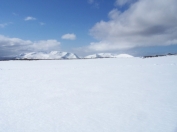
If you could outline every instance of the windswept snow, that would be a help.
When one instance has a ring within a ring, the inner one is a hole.
[[[0,132],[177,132],[177,56],[172,56],[170,57],[150,58],[146,59],[136,58],[130,58],[126,59],[122,58],[100,59],[84,59],[69,61],[61,61],[53,60],[49,61],[45,60],[37,61],[0,61]],[[53,54],[55,57],[55,53],[50,53]]]
[[[112,58],[125,57],[133,57],[133,56],[126,54],[119,54],[105,53],[99,53],[97,54],[89,55],[83,58],[89,59],[94,58]]]
[[[75,54],[66,52],[52,51],[50,52],[38,52],[24,53],[20,55],[17,57],[15,58],[20,59],[78,59],[79,57]]]

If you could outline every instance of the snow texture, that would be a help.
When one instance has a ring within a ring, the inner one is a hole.
[[[177,132],[177,56],[172,56],[170,57],[148,58],[149,59],[135,58],[128,58],[92,59],[70,60],[51,60],[29,61],[0,61],[0,132]]]

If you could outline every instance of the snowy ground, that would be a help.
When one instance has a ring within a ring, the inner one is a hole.
[[[177,56],[171,57],[149,58],[148,59],[134,58],[93,59],[81,60],[68,60],[24,61],[0,61],[0,132],[177,132]]]

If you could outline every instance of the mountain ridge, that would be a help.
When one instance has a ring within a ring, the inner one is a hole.
[[[119,58],[120,57],[127,58],[134,57],[128,54],[119,54],[105,53],[99,53],[95,54],[89,55],[83,58],[88,59],[101,58]]]
[[[16,59],[40,59],[45,60],[50,59],[48,60],[53,59],[79,59],[79,58],[76,54],[72,53],[64,52],[56,51],[53,51],[49,52],[37,52],[23,53],[16,57]]]
[[[89,55],[84,57],[80,57],[73,53],[65,52],[56,51],[52,51],[50,52],[35,52],[23,53],[19,55],[16,57],[15,58],[15,59],[22,60],[45,60],[60,59],[90,59],[105,58],[117,58],[122,57],[126,58],[133,57],[133,56],[126,54],[120,54],[104,53],[100,53]]]

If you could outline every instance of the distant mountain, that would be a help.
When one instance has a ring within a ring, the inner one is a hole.
[[[1,56],[0,60],[53,60],[57,59],[55,60],[66,59],[88,59],[105,58],[117,58],[121,57],[126,58],[133,57],[133,56],[126,54],[119,54],[105,53],[101,53],[85,56],[87,57],[81,58],[77,56],[77,55],[73,53],[63,52],[56,51],[53,51],[49,52],[36,52],[24,53],[19,55],[15,57],[7,58],[2,58]]]
[[[16,57],[0,57],[0,61],[13,60],[15,60]]]
[[[52,52],[36,52],[24,53],[19,55],[15,57],[0,57],[0,61],[13,60],[53,60],[57,59],[55,60],[66,59],[89,59],[106,58],[127,58],[134,57],[128,54],[120,54],[104,53],[100,53],[89,55],[85,57],[83,57],[81,58],[76,55],[77,54],[65,52],[54,51],[50,51]],[[166,56],[177,55],[177,53],[167,53],[169,54],[159,55],[154,55],[144,56],[141,58],[144,58],[159,57]]]
[[[159,57],[168,56],[177,55],[177,53],[171,54],[173,53],[167,53],[169,54],[156,55],[143,56],[142,58],[146,58]]]
[[[79,57],[75,54],[66,52],[52,51],[50,52],[33,52],[20,54],[20,55],[15,58],[18,59],[45,59],[43,60],[48,59],[79,59]]]
[[[122,57],[126,58],[133,57],[133,56],[126,54],[119,54],[105,53],[99,53],[97,54],[89,55],[83,58],[87,59],[98,58],[117,58]]]

